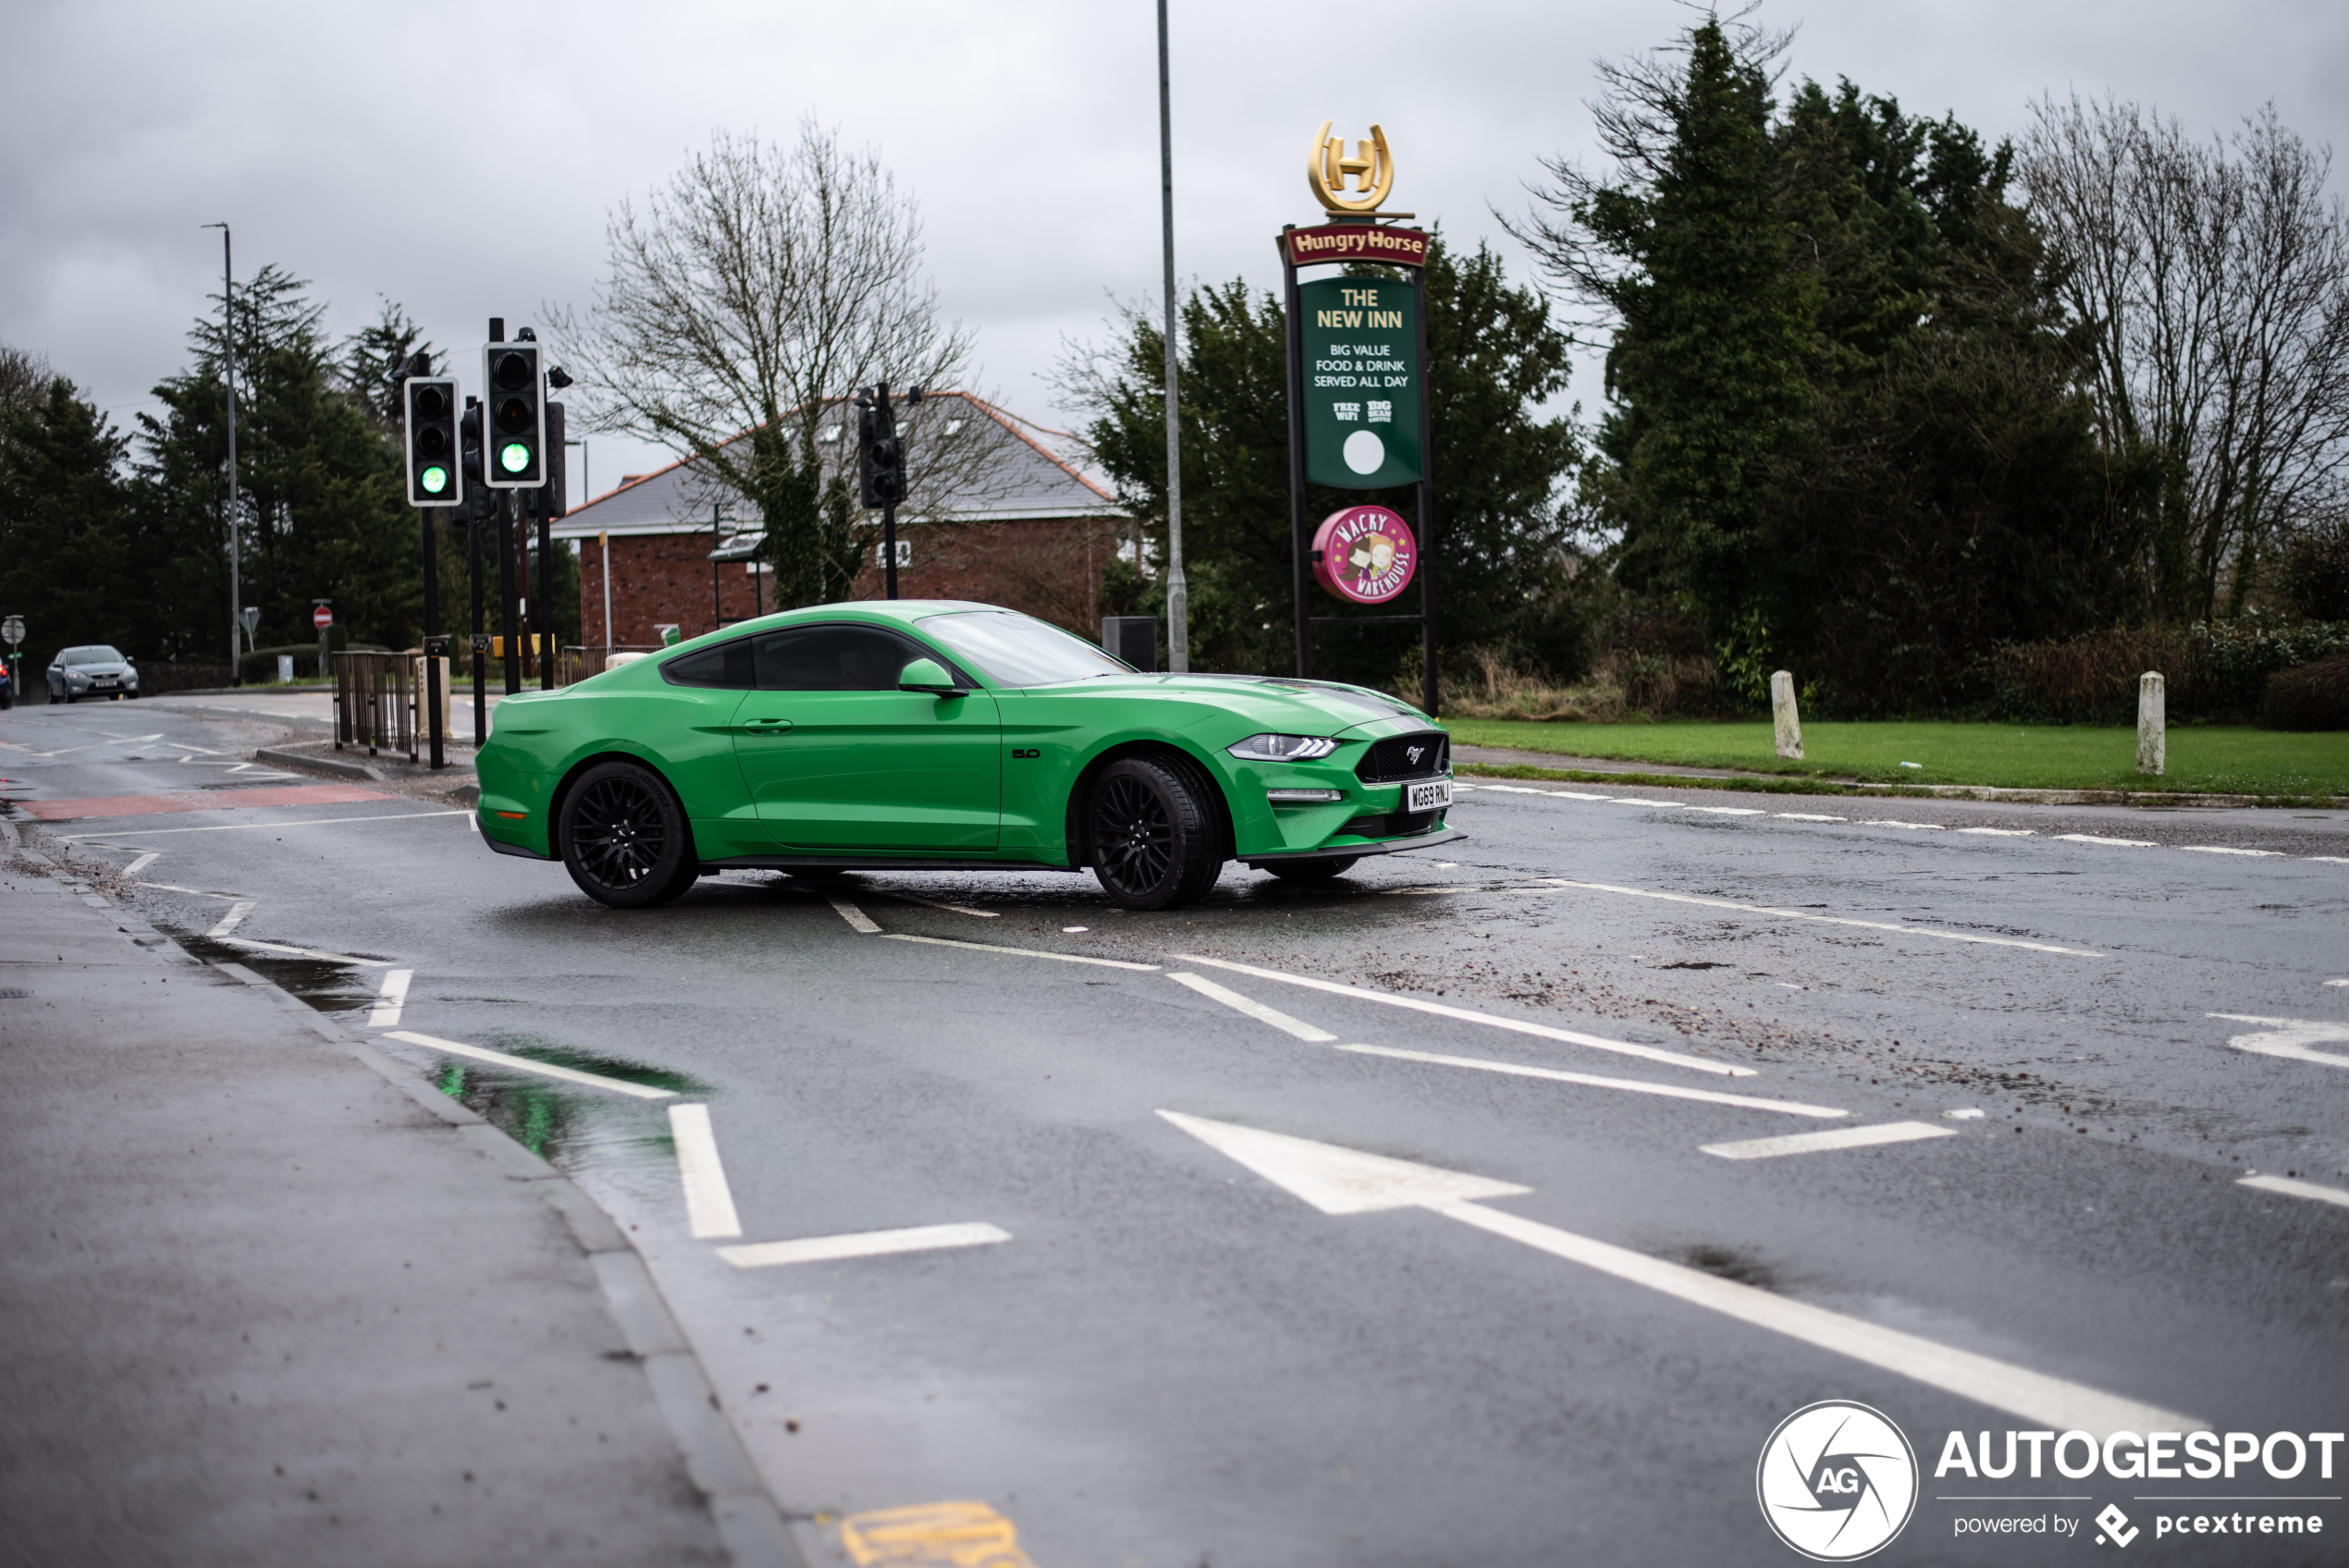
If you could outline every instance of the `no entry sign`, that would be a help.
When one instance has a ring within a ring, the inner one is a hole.
[[[325,631],[333,624],[333,613],[330,606],[321,605],[314,610],[314,626],[321,631]]]
[[[1313,542],[1314,573],[1324,589],[1340,599],[1356,604],[1379,605],[1392,600],[1412,582],[1418,566],[1416,537],[1396,513],[1378,506],[1361,506],[1334,512],[1320,526]]]

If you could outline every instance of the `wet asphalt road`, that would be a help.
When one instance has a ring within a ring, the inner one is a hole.
[[[633,1229],[815,1562],[843,1562],[836,1516],[910,1504],[984,1500],[1038,1565],[1792,1562],[1756,1508],[1755,1458],[1779,1421],[1814,1400],[1854,1399],[1889,1415],[1919,1452],[1922,1499],[1883,1562],[2069,1562],[2090,1550],[2107,1502],[2145,1520],[2151,1494],[2279,1497],[2349,1533],[2344,1480],[2242,1475],[2231,1484],[1934,1476],[1947,1432],[2046,1427],[2097,1391],[2229,1431],[2339,1431],[2349,1423],[2349,1208],[2244,1177],[2349,1190],[2349,813],[2079,810],[1472,780],[1451,818],[1472,838],[1303,892],[1235,867],[1202,908],[1154,917],[1114,912],[1083,876],[869,875],[822,886],[730,873],[658,913],[602,911],[551,866],[488,855],[462,815],[427,799],[236,808],[240,791],[314,782],[232,766],[277,732],[131,704],[0,714],[10,795],[47,802],[215,788],[225,809],[53,824],[132,875],[140,911],[205,956],[238,959],[362,1023],[387,966],[414,972],[397,1028],[669,1087],[707,1108],[740,1237],[692,1236],[666,1107],[390,1041],[579,1178]],[[1752,1289],[1737,1298],[1839,1315],[1808,1338],[1433,1207],[1326,1214],[1247,1160],[1211,1146],[1212,1124],[1260,1130],[1510,1184],[1479,1207]],[[739,1268],[718,1247],[949,1224],[995,1226],[1009,1241],[872,1257]],[[1851,1357],[1870,1324],[2057,1382],[2054,1396],[1954,1393],[1899,1356]],[[1732,1159],[1704,1146],[1892,1123],[1932,1129],[1915,1141]],[[2339,1537],[2158,1544],[2187,1562],[2337,1562]],[[2047,1536],[1961,1537],[1960,1519],[2048,1516]],[[1439,1003],[1461,1017],[1297,984],[1299,977]],[[1495,1018],[1587,1035],[1597,1045],[1494,1026]]]

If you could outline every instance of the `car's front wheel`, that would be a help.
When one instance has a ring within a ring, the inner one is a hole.
[[[574,882],[594,900],[614,908],[644,908],[670,901],[693,885],[700,870],[685,814],[676,795],[656,773],[637,764],[615,761],[597,764],[580,778],[565,798],[558,826],[560,853]]]
[[[1092,864],[1098,881],[1113,902],[1129,909],[1147,910],[1179,907],[1199,901],[1212,888],[1222,867],[1222,828],[1210,794],[1212,786],[1193,764],[1172,756],[1125,757],[1108,766],[1094,782],[1088,810]]]

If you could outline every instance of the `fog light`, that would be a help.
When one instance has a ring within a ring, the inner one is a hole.
[[[1344,798],[1341,790],[1334,789],[1271,789],[1267,790],[1267,801],[1274,805],[1286,804],[1329,803],[1339,802]]]

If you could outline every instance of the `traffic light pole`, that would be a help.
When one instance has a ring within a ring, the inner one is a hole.
[[[430,749],[429,766],[436,770],[446,766],[439,659],[446,641],[439,635],[439,594],[437,567],[437,545],[433,508],[421,508],[424,603],[424,666],[427,730]]]
[[[502,489],[497,493],[497,516],[501,603],[500,620],[504,694],[518,693],[521,689],[519,635],[513,509],[510,492]]]
[[[545,505],[543,496],[534,491],[534,508],[537,514],[538,590],[535,618],[541,620],[539,635],[541,690],[551,690],[556,684],[554,668],[556,647],[553,610],[551,553],[551,508]]]
[[[889,500],[883,506],[883,538],[885,567],[885,597],[894,601],[899,595],[896,542],[896,503]]]
[[[473,734],[476,755],[487,732],[486,714],[484,594],[483,520],[476,512],[469,521],[473,696]]]

